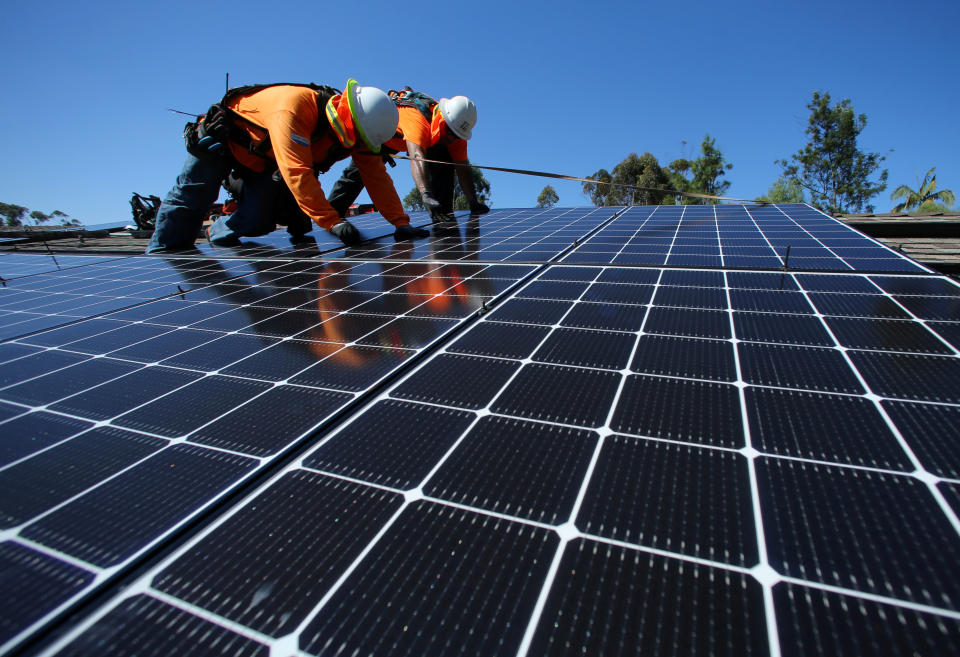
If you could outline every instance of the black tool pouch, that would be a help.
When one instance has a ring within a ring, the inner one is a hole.
[[[187,151],[199,159],[212,160],[222,160],[230,158],[230,153],[227,143],[227,119],[221,105],[212,105],[206,114],[201,116],[194,122],[187,123],[184,128],[184,140]]]

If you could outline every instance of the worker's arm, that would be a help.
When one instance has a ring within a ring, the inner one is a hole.
[[[366,149],[356,148],[352,154],[353,160],[360,172],[361,177],[370,197],[377,209],[387,221],[396,226],[410,223],[409,215],[404,212],[402,203],[396,191],[392,180],[387,172],[381,155],[373,153]]]
[[[417,188],[422,195],[428,192],[426,180],[426,175],[425,164],[423,161],[425,154],[424,150],[417,144],[408,140],[406,144],[407,153],[411,163],[411,174]]]
[[[484,214],[490,211],[488,206],[478,201],[471,171],[469,161],[463,160],[454,163],[460,186],[470,205],[471,214]]]
[[[301,209],[319,226],[328,229],[340,221],[340,217],[326,199],[320,183],[313,170],[313,158],[310,146],[310,139],[318,117],[315,101],[308,97],[300,96],[292,107],[276,111],[265,117],[273,151],[280,173]]]

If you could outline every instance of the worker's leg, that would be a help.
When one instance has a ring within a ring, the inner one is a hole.
[[[357,166],[351,161],[334,185],[330,193],[328,201],[342,219],[346,216],[349,208],[356,200],[364,188],[364,184]]]
[[[276,229],[275,216],[274,217],[278,194],[282,187],[274,182],[269,173],[244,175],[242,197],[238,201],[238,210],[231,215],[219,218],[208,228],[211,243],[225,245],[237,243],[239,237],[244,236],[252,237],[266,234]]]
[[[429,188],[434,197],[440,203],[441,211],[448,214],[453,212],[455,176],[454,167],[449,164],[428,164],[426,170]],[[451,161],[448,150],[443,147],[432,147],[426,151],[426,158],[429,159],[447,162]]]
[[[201,160],[189,154],[183,168],[174,186],[165,197],[157,214],[155,230],[146,250],[147,253],[168,249],[186,248],[193,245],[202,225],[204,217],[219,195],[220,182],[226,174],[226,166],[219,161]]]

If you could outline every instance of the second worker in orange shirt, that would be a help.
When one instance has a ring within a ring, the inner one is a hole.
[[[389,152],[406,152],[411,160],[411,173],[424,205],[434,222],[454,221],[453,211],[455,174],[473,215],[488,213],[490,208],[478,200],[469,166],[467,154],[467,142],[477,121],[476,105],[464,96],[436,99],[406,87],[403,91],[387,92],[399,110],[399,131],[402,135],[386,141],[383,147]],[[364,187],[362,171],[350,164],[330,192],[330,205],[343,217]],[[444,162],[450,164],[436,164],[423,159]]]

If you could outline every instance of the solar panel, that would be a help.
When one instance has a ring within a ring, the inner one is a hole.
[[[957,285],[805,206],[668,206],[619,209],[499,210],[480,220],[463,258],[446,257],[449,235],[401,245],[378,243],[330,258],[181,258],[168,284],[184,289],[0,344],[0,427],[20,426],[0,473],[1,560],[13,574],[11,601],[42,590],[44,603],[4,608],[1,640],[55,654],[126,654],[132,651],[258,654],[563,654],[580,653],[707,654],[949,654],[960,645],[958,573],[960,468],[952,434],[960,414]],[[143,261],[157,279],[171,271],[169,259],[129,258],[116,268],[132,275]],[[61,616],[95,591],[105,593],[67,624]],[[53,486],[37,483],[73,465]]]

